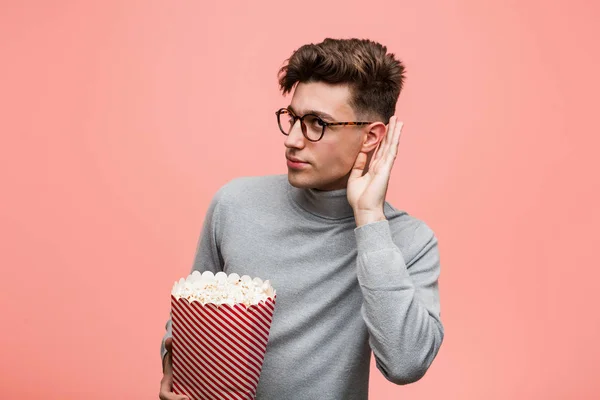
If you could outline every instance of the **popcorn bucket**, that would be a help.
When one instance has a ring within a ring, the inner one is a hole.
[[[178,394],[184,394],[192,400],[238,400],[255,399],[256,392],[268,341],[275,303],[275,295],[250,306],[241,303],[225,304],[202,303],[198,301],[191,301],[171,295],[173,350],[173,391]]]

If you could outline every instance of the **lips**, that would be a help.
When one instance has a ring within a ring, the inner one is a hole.
[[[307,163],[306,161],[293,157],[285,157],[289,160],[293,162],[306,163]]]

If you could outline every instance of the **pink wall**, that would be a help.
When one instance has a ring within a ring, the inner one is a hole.
[[[447,337],[434,364],[423,380],[403,388],[392,385],[373,367],[370,397],[374,399],[593,399],[600,393],[598,378],[600,320],[597,305],[600,171],[597,152],[600,144],[598,122],[600,7],[591,1],[484,2],[480,1],[389,2],[319,1],[288,4],[273,0],[252,3],[150,2],[3,1],[0,7],[0,228],[0,303],[2,307],[0,390],[3,398],[56,399],[157,398],[160,376],[159,345],[169,308],[169,292],[173,281],[188,273],[205,210],[216,189],[235,176],[286,173],[283,138],[275,126],[274,111],[286,103],[277,90],[276,73],[285,58],[298,46],[328,37],[366,37],[381,41],[406,62],[409,76],[397,110],[406,124],[388,195],[389,202],[428,222],[439,236],[442,259],[441,297]]]

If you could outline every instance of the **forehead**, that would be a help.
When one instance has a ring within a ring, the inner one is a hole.
[[[296,112],[303,114],[308,110],[314,110],[323,112],[331,115],[337,118],[342,117],[354,117],[354,112],[349,103],[351,93],[350,88],[346,85],[334,85],[321,82],[311,82],[307,83],[299,83],[296,87],[290,104]]]

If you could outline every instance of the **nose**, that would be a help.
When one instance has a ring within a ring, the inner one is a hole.
[[[304,147],[306,138],[304,136],[301,129],[301,124],[300,120],[297,120],[290,130],[289,134],[285,137],[285,141],[284,143],[287,148],[298,148],[300,149]]]

